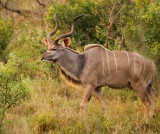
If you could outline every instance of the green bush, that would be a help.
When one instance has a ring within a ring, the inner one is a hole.
[[[72,36],[72,44],[76,45],[75,44],[83,46],[87,44],[99,43],[100,44],[104,45],[106,40],[106,31],[104,23],[108,24],[109,15],[111,11],[114,1],[112,0],[107,0],[109,1],[103,0],[99,0],[96,2],[93,0],[84,1],[78,0],[69,0],[65,3],[59,3],[56,1],[54,1],[53,5],[50,5],[46,18],[46,22],[50,24],[54,27],[55,25],[54,18],[54,14],[58,12],[58,17],[57,17],[59,21],[60,27],[59,26],[60,31],[57,35],[62,34],[70,31],[70,28],[71,22],[75,16],[82,14],[84,14],[85,15],[76,22],[75,32]],[[119,30],[118,30],[116,25],[114,25],[113,28],[116,33],[119,34]],[[113,41],[111,41],[110,43],[112,47],[113,45]],[[104,20],[104,22],[102,21],[101,20],[100,15]],[[114,11],[117,12],[117,11],[118,10]]]
[[[150,58],[153,59],[156,64],[158,69],[160,70],[160,64],[159,66],[160,56],[160,3],[159,1],[153,2],[149,0],[139,1],[141,0],[136,0],[134,4],[129,6],[132,10],[129,10],[127,6],[125,7],[123,7],[124,15],[123,14],[123,19],[125,23],[124,29],[125,39],[126,39],[125,42],[128,50],[134,51],[138,51],[139,53],[143,53],[143,55],[145,55]]]
[[[13,23],[11,19],[9,18],[5,20],[5,21],[0,18],[0,55],[4,49],[5,51],[5,49],[7,46],[12,37],[13,33]]]
[[[18,75],[18,66],[20,62],[15,55],[10,55],[10,59],[8,60],[7,64],[0,63],[0,130],[1,132],[2,122],[5,116],[5,112],[10,108],[19,104],[23,100],[30,96],[28,91],[29,87],[28,85],[29,83],[28,79],[25,79],[23,75]]]
[[[146,37],[146,41],[151,43],[154,42],[160,42],[160,2],[158,5],[158,1],[157,3],[152,3],[148,6],[148,10],[143,14],[142,18],[142,22],[144,25]]]

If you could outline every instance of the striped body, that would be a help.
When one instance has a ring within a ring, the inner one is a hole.
[[[76,72],[80,72],[76,75],[72,72],[74,67],[73,66],[70,70],[68,69],[63,69],[65,68],[64,61],[60,63],[58,63],[60,68],[61,68],[61,72],[65,79],[72,85],[80,85],[84,83],[90,79],[97,85],[94,86],[106,86],[104,85],[114,88],[123,88],[129,86],[129,87],[138,81],[143,80],[146,87],[154,75],[154,65],[151,60],[148,59],[136,53],[129,52],[125,51],[110,51],[99,45],[89,45],[89,48],[82,54],[74,53],[74,51],[70,51],[75,54],[75,58],[77,55],[81,55],[81,57],[76,59],[84,58],[80,60],[84,62],[71,61],[75,67],[78,62],[79,66],[83,66],[83,68],[80,67]],[[95,57],[95,53],[97,53],[96,55]],[[65,61],[67,62],[66,58]]]

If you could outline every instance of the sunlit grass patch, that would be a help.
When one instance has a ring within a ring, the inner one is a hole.
[[[43,133],[86,133],[88,132],[97,134],[98,133],[112,133],[132,133],[130,134],[139,133],[160,133],[159,125],[160,125],[159,113],[157,113],[159,109],[159,100],[157,100],[156,109],[156,119],[148,118],[147,123],[144,114],[143,105],[139,98],[132,101],[132,96],[129,92],[124,90],[119,96],[118,94],[119,90],[109,90],[108,94],[104,91],[105,99],[107,103],[108,115],[108,119],[105,117],[103,112],[100,107],[98,102],[94,96],[89,103],[85,113],[84,119],[82,119],[82,124],[80,127],[79,112],[80,104],[82,97],[83,93],[83,89],[74,90],[69,88],[62,82],[57,81],[47,77],[43,80],[38,80],[34,81],[33,87],[35,87],[31,94],[31,99],[19,106],[14,108],[12,112],[8,113],[7,120],[9,120],[8,127],[14,128],[14,132],[18,133],[23,132],[25,133],[24,129],[27,125],[27,131],[34,134]],[[123,95],[126,95],[125,100],[123,96]],[[106,87],[104,90],[108,90]]]

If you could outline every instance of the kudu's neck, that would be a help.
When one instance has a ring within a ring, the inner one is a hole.
[[[80,83],[80,79],[79,77],[82,70],[85,62],[85,58],[84,54],[80,54],[75,52],[71,50],[66,48],[66,49],[63,50],[63,54],[58,60],[58,64],[60,68],[63,75],[69,79],[73,81],[77,81],[77,82],[79,81]]]

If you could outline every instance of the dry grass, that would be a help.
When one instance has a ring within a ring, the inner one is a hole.
[[[6,129],[8,133],[25,134],[31,133],[35,134],[44,133],[87,133],[85,132],[94,133],[117,133],[115,134],[124,133],[145,133],[151,134],[160,132],[160,116],[159,111],[160,107],[159,100],[157,100],[156,107],[156,114],[155,119],[149,117],[147,121],[144,115],[144,111],[143,106],[141,102],[136,96],[133,101],[134,92],[125,90],[121,91],[117,90],[111,90],[107,88],[104,88],[105,95],[109,116],[108,120],[104,117],[103,112],[100,107],[95,97],[92,98],[90,102],[86,111],[85,117],[82,121],[82,126],[80,126],[79,121],[79,107],[80,103],[83,93],[83,89],[81,88],[76,91],[67,87],[64,82],[58,82],[47,77],[46,79],[40,80],[35,80],[32,86],[34,89],[31,93],[31,99],[25,102],[19,106],[11,109],[7,114],[5,124]]]

